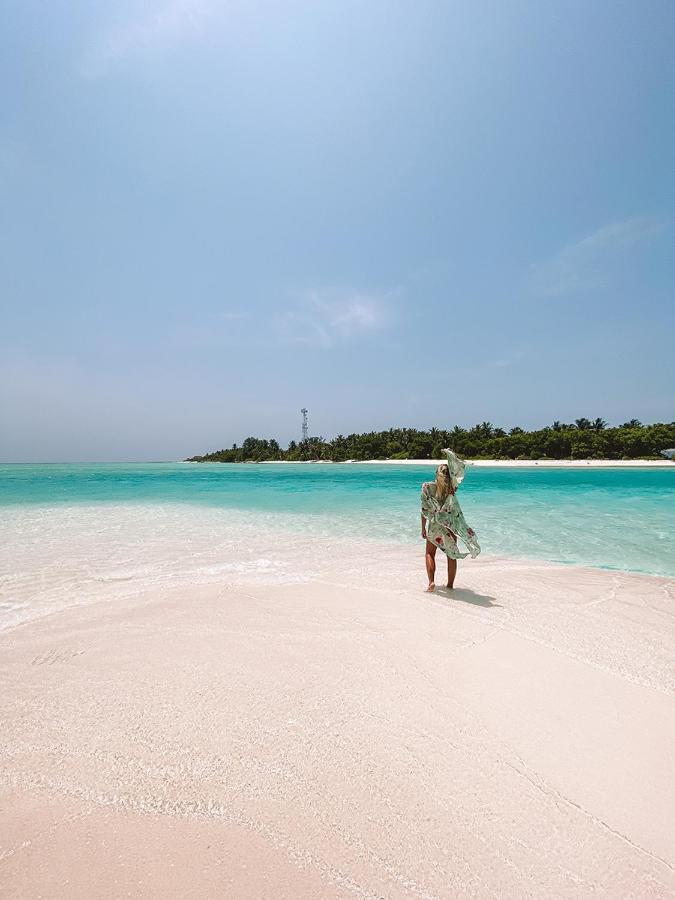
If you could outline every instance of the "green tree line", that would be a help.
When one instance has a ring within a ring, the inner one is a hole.
[[[328,442],[321,437],[311,437],[304,441],[291,441],[285,450],[276,440],[247,437],[241,445],[189,458],[193,462],[254,462],[278,460],[297,461],[323,460],[332,461],[390,459],[432,459],[442,457],[442,448],[449,447],[466,459],[614,459],[659,458],[662,450],[675,447],[675,422],[646,425],[635,419],[616,427],[609,427],[605,420],[580,418],[571,423],[556,422],[539,430],[527,431],[516,426],[507,431],[486,421],[471,428],[456,426],[449,430],[433,428],[427,431],[409,428],[394,428],[384,431],[337,436]]]

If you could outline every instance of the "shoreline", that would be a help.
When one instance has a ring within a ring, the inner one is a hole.
[[[210,460],[201,461],[185,459],[167,460],[94,460],[71,462],[3,462],[0,466],[10,467],[67,466],[173,465],[177,464],[196,465],[315,465],[319,464],[332,465],[437,465],[446,461],[443,457],[439,459],[416,459],[330,460],[248,460],[240,462],[226,463]],[[565,460],[546,459],[532,460],[516,460],[506,459],[478,460],[464,459],[466,467],[563,468],[672,468],[675,472],[675,460],[632,459],[628,460],[595,459]]]
[[[668,460],[596,460],[592,459],[576,460],[472,460],[468,459],[464,460],[466,467],[513,468],[652,468],[675,469],[675,462]],[[248,465],[252,464],[275,465],[397,465],[434,466],[446,462],[445,458],[437,459],[406,459],[402,460],[390,459],[333,461],[334,460],[281,460],[245,461],[241,463],[212,463],[219,465]],[[205,464],[194,461],[197,465]]]
[[[569,578],[570,582],[610,578],[615,582],[631,581],[638,590],[641,585],[646,589],[668,590],[672,584],[675,593],[675,577],[661,573],[603,565],[593,565],[574,561],[566,562],[531,556],[509,556],[499,553],[481,552],[478,557],[458,560],[460,579],[468,575],[471,583],[471,569],[524,573],[528,577],[535,573],[544,580]],[[243,573],[232,578],[225,562],[221,579],[187,581],[161,582],[154,585],[123,586],[113,576],[112,585],[115,592],[106,592],[96,599],[47,608],[34,615],[12,622],[0,622],[0,641],[11,634],[84,609],[105,611],[109,607],[118,604],[131,610],[168,593],[185,593],[213,589],[244,591],[265,584]],[[361,571],[375,556],[392,574],[395,579],[403,578],[399,590],[413,591],[424,590],[424,575],[420,550],[423,540],[405,543],[367,539],[360,541],[339,536],[334,539],[341,556]],[[307,577],[289,575],[289,580],[278,582],[285,587],[323,584],[333,571],[330,565],[318,567]],[[359,581],[352,577],[355,569],[350,569],[351,574],[339,577],[349,588],[359,587]],[[444,572],[442,557],[440,558],[438,572]],[[319,553],[318,547],[313,547],[311,553]],[[396,565],[403,554],[403,565]]]
[[[673,809],[675,582],[668,578],[489,557],[460,564],[457,590],[424,593],[417,549],[392,548],[378,557],[378,573],[356,551],[329,561],[310,583],[161,585],[140,595],[66,609],[0,633],[5,762],[0,780],[0,892],[9,896],[114,897],[142,892],[144,897],[332,898],[490,896],[668,896],[675,891],[675,863],[668,831]]]
[[[392,585],[417,581],[423,568],[424,543],[419,534],[417,499],[419,468],[406,470],[415,482],[408,509],[390,507],[385,528],[374,528],[345,512],[336,518],[316,509],[269,509],[264,514],[264,534],[274,534],[273,543],[260,543],[260,512],[185,499],[125,498],[8,506],[2,515],[8,538],[0,552],[0,583],[5,601],[0,612],[0,631],[58,610],[103,601],[112,603],[169,587],[181,587],[186,593],[203,584],[237,587],[307,583],[335,577],[336,561],[342,559],[366,581],[386,571]],[[562,547],[559,541],[538,532],[549,527],[563,535],[577,520],[561,514],[557,520],[539,515],[535,535],[515,546],[500,528],[506,507],[487,506],[480,517],[470,504],[471,520],[480,534],[490,535],[478,560],[460,563],[460,571],[488,566],[550,573],[568,572],[572,579],[600,572],[620,580],[633,575],[666,579],[675,577],[675,561],[665,541],[673,516],[652,517],[664,536],[658,548],[626,548],[617,553],[614,543],[631,539],[631,530],[618,519],[611,533],[594,536],[595,543],[589,551],[582,542]],[[671,482],[664,474],[655,480]]]

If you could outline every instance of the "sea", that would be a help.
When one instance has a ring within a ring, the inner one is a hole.
[[[110,600],[161,585],[212,582],[282,583],[310,578],[318,558],[338,560],[356,544],[372,551],[374,570],[380,546],[421,547],[419,501],[421,482],[434,478],[434,465],[356,464],[239,464],[155,463],[0,465],[0,629],[74,604]],[[614,468],[469,467],[458,495],[468,524],[476,530],[484,555],[596,567],[675,577],[675,464],[672,469]]]

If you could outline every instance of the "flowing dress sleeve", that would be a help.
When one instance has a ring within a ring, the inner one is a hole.
[[[463,481],[465,472],[465,462],[450,449],[446,449],[443,451],[446,455],[450,478],[453,491],[456,491],[460,483]]]
[[[450,516],[452,524],[452,528],[455,533],[463,542],[467,548],[472,558],[477,557],[480,553],[481,549],[475,532],[472,528],[468,526],[465,519],[460,505],[456,498],[453,498],[453,507]]]

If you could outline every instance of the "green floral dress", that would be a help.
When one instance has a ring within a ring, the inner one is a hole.
[[[455,492],[464,477],[465,463],[450,450],[445,450],[450,475],[451,492],[441,505],[436,498],[436,482],[426,482],[422,485],[421,500],[421,511],[427,522],[427,539],[442,549],[449,558],[457,559],[464,558],[470,554],[474,559],[481,551],[474,531],[467,525]],[[466,546],[468,552],[461,552],[457,542],[458,536]]]

